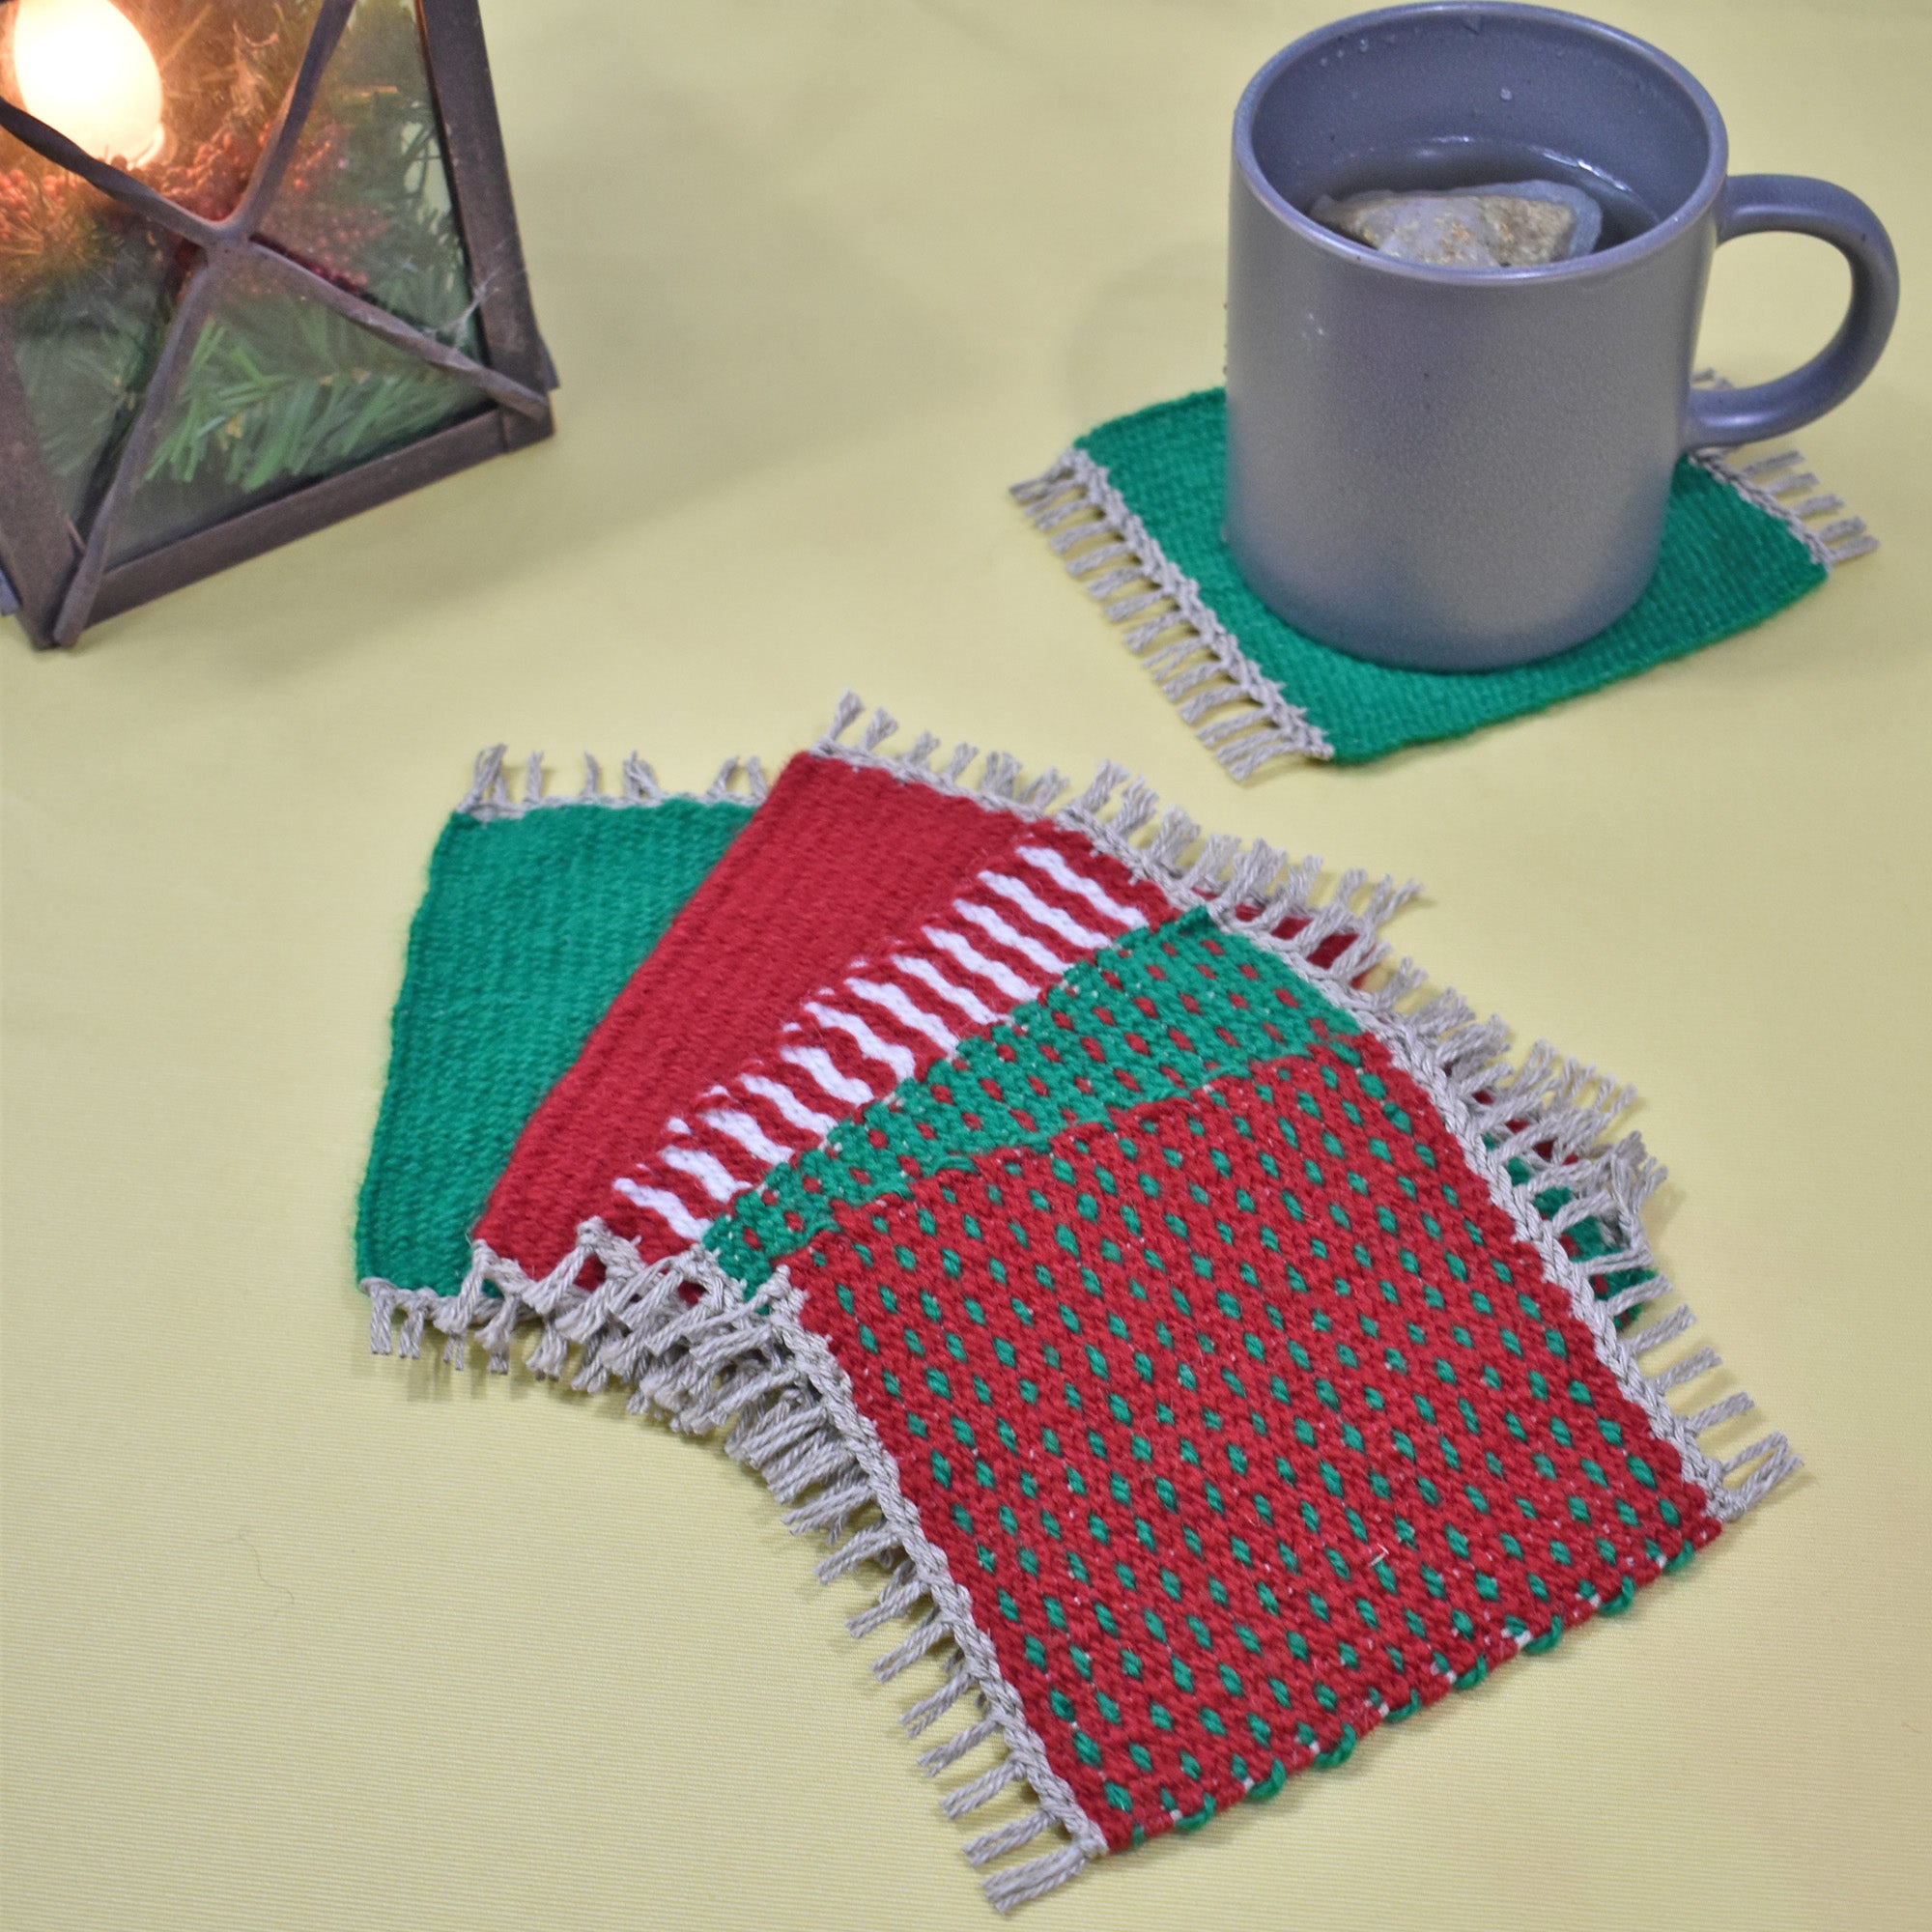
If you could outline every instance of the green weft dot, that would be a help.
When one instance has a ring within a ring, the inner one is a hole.
[[[1212,1795],[1208,1795],[1205,1800],[1201,1809],[1195,1813],[1174,1818],[1174,1830],[1187,1833],[1197,1832],[1214,1817],[1215,1804]],[[1183,1756],[1182,1763],[1190,1777],[1198,1781],[1200,1771],[1198,1764],[1189,1769],[1190,1760]]]

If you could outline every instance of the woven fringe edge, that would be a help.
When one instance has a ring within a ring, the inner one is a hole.
[[[1384,1042],[1403,1068],[1427,1090],[1470,1162],[1564,1290],[1620,1387],[1644,1411],[1721,1521],[1736,1520],[1802,1464],[1782,1434],[1770,1433],[1720,1458],[1700,1439],[1755,1407],[1741,1390],[1683,1413],[1676,1393],[1722,1365],[1715,1349],[1697,1348],[1646,1370],[1640,1360],[1680,1338],[1695,1321],[1688,1307],[1659,1312],[1676,1291],[1659,1267],[1642,1225],[1642,1207],[1666,1176],[1636,1133],[1608,1138],[1636,1094],[1539,1040],[1517,1065],[1509,1058],[1510,1030],[1494,1015],[1485,1022],[1453,989],[1426,995],[1426,974],[1408,958],[1393,961],[1381,928],[1420,889],[1354,869],[1325,883],[1319,856],[1293,860],[1264,841],[1206,835],[1183,810],[1160,811],[1153,788],[1111,761],[1056,815],[1184,909],[1205,907],[1222,927],[1277,955]],[[495,1368],[507,1368],[511,1331],[526,1313],[546,1327],[528,1361],[539,1374],[559,1375],[569,1344],[598,1332],[609,1284],[586,1295],[573,1286],[591,1250],[581,1247],[539,1283],[483,1248],[457,1296],[372,1286],[372,1343],[386,1353],[389,1321],[378,1309],[409,1313],[405,1352],[413,1352],[427,1312],[452,1339],[478,1330]],[[987,753],[970,783],[978,748],[963,743],[939,764],[940,740],[924,732],[900,755],[880,751],[899,726],[883,709],[867,718],[854,744],[843,742],[867,707],[848,691],[815,752],[1034,821],[1044,817],[1066,784],[1053,769],[1025,783],[1019,760],[1004,753]],[[1565,1232],[1588,1219],[1606,1232],[1610,1249],[1579,1264],[1562,1246]],[[1608,1298],[1599,1298],[1592,1277],[1627,1272],[1643,1278]],[[1558,1188],[1570,1197],[1548,1216],[1536,1207],[1537,1198]],[[1645,1324],[1626,1334],[1616,1325],[1641,1309]]]
[[[1113,623],[1125,627],[1123,639],[1203,743],[1236,780],[1250,779],[1279,756],[1334,757],[1327,736],[1251,660],[1202,597],[1198,583],[1180,571],[1110,482],[1105,469],[1072,446],[1042,475],[1011,486],[1010,493]]]
[[[1057,816],[1185,909],[1205,907],[1223,928],[1275,954],[1370,1031],[1428,1093],[1469,1161],[1566,1293],[1603,1361],[1723,1521],[1734,1521],[1803,1465],[1782,1434],[1772,1433],[1720,1459],[1700,1440],[1755,1406],[1740,1390],[1681,1413],[1673,1397],[1721,1365],[1716,1350],[1700,1347],[1647,1371],[1640,1360],[1682,1337],[1695,1320],[1685,1305],[1659,1313],[1676,1291],[1658,1267],[1641,1223],[1642,1207],[1665,1177],[1636,1133],[1607,1137],[1636,1095],[1540,1041],[1513,1065],[1505,1024],[1482,1020],[1453,989],[1423,996],[1426,975],[1407,957],[1394,962],[1380,928],[1419,889],[1350,869],[1323,891],[1320,857],[1292,861],[1264,841],[1208,836],[1178,808],[1160,814],[1154,790],[1111,761]],[[749,1301],[701,1246],[646,1267],[631,1245],[592,1219],[570,1253],[539,1280],[479,1242],[457,1295],[369,1279],[371,1351],[417,1356],[429,1326],[445,1336],[444,1361],[462,1368],[473,1340],[497,1373],[508,1372],[515,1330],[529,1321],[542,1328],[525,1362],[539,1378],[561,1378],[578,1350],[574,1389],[596,1393],[614,1379],[634,1387],[633,1410],[666,1409],[677,1427],[707,1434],[725,1418],[797,1384],[801,1360],[821,1363],[821,1380],[839,1373],[796,1317],[798,1295],[780,1277]],[[847,692],[816,752],[1032,820],[1042,819],[1066,783],[1051,769],[1026,783],[1017,758],[991,752],[968,783],[978,749],[963,744],[935,765],[940,739],[923,733],[903,755],[881,754],[898,725],[885,711],[873,712],[854,745],[842,741],[867,707]],[[1098,1836],[1069,1799],[1063,1816],[1043,1758],[1026,1779],[1074,1843],[987,1883],[1001,1910],[1064,1881],[1089,1857],[1081,1832]],[[812,1463],[807,1420],[766,1409],[734,1449],[778,1487]],[[844,1440],[869,1442],[881,1461],[868,1474],[873,1499],[904,1517],[903,1552],[920,1533],[891,1479],[890,1460],[847,1398]],[[746,1321],[776,1310],[790,1355],[782,1363],[747,1350]],[[1581,1264],[1564,1250],[1563,1233],[1586,1219],[1605,1230],[1614,1246]],[[976,1781],[947,1802],[957,1812],[972,1808],[1011,1779]],[[765,1365],[742,1372],[698,1402],[694,1378],[752,1360]],[[1009,1827],[969,1846],[968,1857],[989,1860],[1017,1844]],[[1630,1271],[1644,1278],[1609,1298],[1599,1298],[1592,1277]],[[999,1714],[995,1669],[972,1682]],[[595,1291],[576,1287],[590,1261],[605,1270]],[[1535,1203],[1553,1188],[1570,1198],[1547,1216]],[[1616,1324],[1641,1308],[1645,1325],[1627,1335]],[[1339,936],[1344,942],[1322,965],[1312,956]],[[694,1309],[678,1291],[695,1283],[704,1293]],[[962,1597],[957,1630],[973,1630]]]
[[[1424,996],[1426,974],[1406,957],[1393,963],[1380,929],[1420,889],[1350,869],[1323,894],[1320,857],[1293,860],[1264,841],[1207,835],[1179,808],[1160,815],[1153,788],[1111,762],[1058,815],[1184,909],[1205,905],[1221,925],[1280,957],[1381,1039],[1405,1069],[1429,1092],[1468,1160],[1564,1289],[1620,1387],[1647,1415],[1720,1520],[1735,1520],[1802,1464],[1783,1435],[1772,1433],[1720,1459],[1699,1440],[1755,1406],[1741,1391],[1684,1414],[1671,1396],[1722,1364],[1715,1349],[1698,1349],[1647,1372],[1638,1360],[1681,1336],[1695,1321],[1684,1305],[1626,1335],[1616,1323],[1639,1308],[1651,1314],[1675,1292],[1651,1251],[1640,1210],[1666,1176],[1636,1133],[1607,1138],[1636,1094],[1538,1040],[1517,1065],[1509,1059],[1510,1030],[1494,1015],[1483,1022],[1453,989]],[[1020,761],[1002,752],[986,754],[976,786],[964,782],[977,750],[962,744],[937,765],[938,739],[923,733],[902,756],[880,754],[898,725],[883,709],[867,719],[854,745],[842,742],[867,707],[848,691],[817,751],[1030,817],[1040,817],[1065,785],[1054,770],[1024,785]],[[1581,1264],[1561,1244],[1565,1231],[1594,1219],[1615,1245]],[[1641,1270],[1644,1280],[1607,1299],[1598,1297],[1592,1277]],[[1534,1203],[1557,1187],[1571,1198],[1548,1217]],[[1347,941],[1323,965],[1314,961],[1340,935]]]
[[[1779,441],[1756,451],[1706,448],[1690,451],[1690,460],[1787,526],[1826,570],[1878,549],[1879,541],[1860,517],[1850,513],[1844,499],[1828,489],[1807,467],[1800,451]],[[1691,380],[1697,387],[1727,388],[1734,386],[1714,370],[1696,371]]]
[[[1077,447],[1069,447],[1043,474],[1010,486],[1010,493],[1113,623],[1125,627],[1123,639],[1199,738],[1236,780],[1250,779],[1279,756],[1334,757],[1333,746],[1316,724],[1263,673],[1203,598],[1198,583],[1179,570],[1110,481],[1106,470]],[[1825,487],[1795,447],[1774,447],[1737,460],[1735,453],[1710,448],[1690,451],[1690,460],[1785,526],[1826,570],[1878,549],[1878,540],[1839,496]],[[1698,386],[1731,386],[1708,369],[1692,378]]]
[[[759,759],[727,758],[708,787],[700,792],[667,792],[659,783],[652,766],[634,753],[620,763],[616,791],[604,791],[602,766],[592,754],[583,753],[584,780],[580,791],[547,793],[543,753],[532,752],[523,765],[521,796],[513,798],[506,763],[507,745],[498,744],[478,753],[471,784],[456,810],[482,822],[519,818],[535,810],[588,805],[616,809],[656,807],[675,799],[705,804],[732,801],[754,806],[763,803],[769,787]]]
[[[725,1452],[763,1479],[794,1533],[821,1533],[829,1548],[816,1573],[827,1583],[869,1562],[885,1576],[872,1605],[847,1622],[855,1639],[895,1625],[899,1640],[871,1665],[887,1683],[925,1656],[946,1666],[940,1689],[909,1704],[900,1721],[917,1738],[960,1704],[968,1720],[920,1758],[929,1776],[973,1762],[986,1746],[1006,1748],[941,1800],[947,1818],[961,1819],[1016,1784],[1032,1795],[1030,1809],[969,1841],[963,1852],[975,1867],[992,1865],[1057,1825],[1065,1843],[991,1872],[981,1889],[1002,1914],[1059,1887],[1106,1851],[1105,1840],[1051,1766],[942,1551],[926,1539],[898,1487],[895,1462],[852,1399],[849,1380],[826,1346],[797,1319],[803,1296],[782,1269],[751,1297],[703,1249],[646,1265],[632,1245],[594,1220],[580,1229],[577,1248],[539,1283],[478,1243],[469,1277],[457,1298],[370,1280],[372,1349],[391,1352],[395,1318],[402,1316],[401,1352],[417,1355],[426,1323],[446,1334],[445,1360],[462,1367],[472,1332],[488,1350],[493,1370],[507,1371],[513,1330],[531,1316],[545,1327],[527,1364],[539,1377],[559,1378],[577,1349],[576,1389],[593,1393],[614,1379],[632,1387],[631,1411],[663,1414],[680,1434],[723,1438]],[[603,1265],[605,1280],[587,1295],[574,1286],[590,1260]]]

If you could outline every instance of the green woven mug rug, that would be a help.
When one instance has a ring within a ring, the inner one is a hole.
[[[497,1265],[497,1315],[450,1341],[510,1366],[509,1330],[541,1328],[526,1366],[583,1390],[629,1384],[633,1406],[710,1436],[765,1480],[793,1528],[830,1540],[821,1577],[866,1581],[871,1600],[850,1622],[908,1697],[904,1720],[1002,1911],[1053,1889],[1088,1865],[1344,1761],[1368,1733],[1437,1702],[1676,1572],[1798,1465],[1782,1436],[1731,1433],[1750,1400],[1711,1386],[1716,1351],[1681,1344],[1691,1319],[1653,1262],[1640,1211],[1660,1174],[1635,1136],[1611,1133],[1629,1094],[1541,1046],[1513,1065],[1504,1031],[1391,956],[1379,931],[1408,892],[1200,831],[1111,765],[1050,824],[1173,907],[1115,934],[740,1191],[686,1252],[652,1263],[589,1221],[579,1236],[597,1270],[538,1283]],[[961,798],[971,757],[887,756],[877,721],[858,749],[822,744],[819,754]],[[1043,829],[1048,819],[996,754],[976,802]],[[891,813],[852,865],[876,865]]]
[[[646,763],[627,759],[615,793],[605,793],[592,762],[582,793],[545,796],[541,756],[527,761],[521,798],[513,799],[500,746],[480,756],[472,788],[446,823],[432,854],[426,890],[411,927],[403,982],[392,1015],[390,1065],[360,1196],[356,1234],[357,1272],[454,1295],[470,1262],[469,1232],[527,1117],[570,1064],[616,993],[745,824],[766,788],[756,761],[729,761],[703,795],[666,795]]]
[[[1248,778],[1280,755],[1367,761],[1411,744],[1461,735],[1639,672],[1756,624],[1824,582],[1833,565],[1876,547],[1865,526],[1821,487],[1794,450],[1779,450],[1737,466],[1706,451],[1680,460],[1673,480],[1660,564],[1642,599],[1602,634],[1550,660],[1489,672],[1446,674],[1371,664],[1321,645],[1277,616],[1246,585],[1223,542],[1225,396],[1218,388],[1169,401],[1107,422],[1084,436],[1042,476],[1013,487],[1013,494],[1115,622],[1197,735],[1236,778]]]

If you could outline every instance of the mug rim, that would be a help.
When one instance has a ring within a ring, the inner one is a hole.
[[[1666,247],[1706,214],[1721,191],[1728,168],[1728,131],[1712,96],[1686,68],[1653,44],[1606,23],[1563,10],[1502,0],[1422,0],[1342,17],[1307,33],[1274,54],[1251,77],[1236,105],[1233,132],[1235,166],[1252,194],[1298,235],[1340,259],[1365,270],[1439,286],[1479,288],[1529,282],[1579,279],[1614,272]],[[1711,142],[1707,165],[1694,189],[1672,213],[1629,241],[1574,260],[1532,266],[1475,270],[1404,261],[1377,253],[1322,226],[1287,200],[1269,181],[1254,151],[1253,128],[1262,99],[1280,72],[1340,37],[1430,15],[1542,21],[1632,52],[1662,71],[1696,107]]]

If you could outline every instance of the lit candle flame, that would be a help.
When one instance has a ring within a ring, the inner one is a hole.
[[[22,106],[98,159],[135,168],[157,157],[165,142],[160,73],[154,56],[138,30],[109,0],[16,0],[12,56]]]

